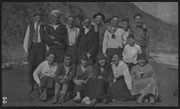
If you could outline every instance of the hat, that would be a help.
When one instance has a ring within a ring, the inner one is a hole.
[[[42,15],[43,17],[43,12],[42,11],[38,11],[36,12],[35,12],[33,16],[35,17],[37,15]]]
[[[102,16],[102,17],[104,21],[105,17],[101,12],[98,12],[93,15],[93,19],[95,19],[98,15]]]
[[[121,21],[121,22],[126,21],[124,22],[129,22],[129,18],[123,18]]]
[[[52,10],[51,12],[51,16],[56,13],[60,14],[60,11],[58,10]]]

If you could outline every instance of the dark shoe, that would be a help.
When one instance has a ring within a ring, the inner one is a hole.
[[[108,104],[109,103],[107,99],[103,99],[102,103],[104,104]]]
[[[53,99],[52,104],[56,104],[58,101],[58,96],[56,94]]]
[[[76,99],[78,100],[74,100],[74,102],[79,104],[80,102],[81,104],[82,99]]]
[[[61,92],[60,96],[60,100],[59,98],[58,104],[64,103],[65,101],[65,94],[62,94]]]
[[[93,99],[90,105],[92,106],[96,105],[97,101],[96,99]]]
[[[34,91],[34,87],[32,86],[31,86],[28,92],[29,93],[33,92]]]

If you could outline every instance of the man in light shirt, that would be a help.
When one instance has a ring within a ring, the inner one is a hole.
[[[68,16],[67,21],[67,26],[66,26],[68,34],[68,40],[67,41],[68,47],[66,53],[67,51],[69,55],[70,53],[72,57],[72,62],[73,64],[77,64],[76,57],[77,59],[76,55],[77,57],[77,39],[79,35],[80,31],[80,29],[79,28],[75,26],[75,20],[73,16]]]
[[[111,59],[110,59],[112,55],[115,51],[119,51],[117,52],[122,55],[123,41],[122,39],[124,34],[124,30],[118,27],[119,22],[119,18],[117,16],[113,16],[115,17],[112,17],[111,22],[111,27],[108,27],[111,29],[107,29],[104,34],[103,44],[102,49],[103,53],[107,56],[107,62],[110,63],[111,61]]]
[[[37,66],[43,61],[44,61],[45,57],[46,49],[45,50],[44,35],[44,31],[45,25],[42,24],[42,19],[43,15],[41,11],[37,11],[34,15],[34,21],[29,24],[26,31],[24,42],[23,46],[26,53],[27,55],[28,53],[28,62],[29,76],[29,80],[30,90],[27,92],[31,92],[34,91],[34,82],[35,84],[33,77],[33,73]]]
[[[129,69],[130,71],[132,67],[137,64],[137,56],[142,53],[141,48],[138,44],[135,43],[134,35],[132,34],[130,34],[127,38],[127,43],[124,48],[123,51],[122,56],[123,54],[123,61],[128,65]]]

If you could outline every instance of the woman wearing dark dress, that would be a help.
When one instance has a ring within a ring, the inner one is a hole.
[[[67,30],[65,26],[66,25],[61,24],[59,20],[60,18],[60,14],[59,10],[54,10],[51,12],[52,20],[52,24],[50,24],[46,27],[45,32],[45,43],[47,44],[49,51],[54,52],[57,57],[56,56],[56,61],[59,65],[60,62],[63,62],[62,56],[63,56],[67,48]]]
[[[122,56],[119,56],[117,52],[115,52],[112,56],[112,64],[111,62],[112,67],[112,71],[109,76],[110,77],[112,82],[109,87],[109,94],[114,100],[119,101],[133,100],[134,98],[131,93],[132,89],[132,83],[131,85],[132,79],[129,72],[127,65],[122,61]]]
[[[98,60],[97,63],[93,66],[92,73],[92,77],[89,78],[87,82],[86,91],[86,96],[83,100],[85,101],[87,99],[91,99],[89,100],[91,104],[91,105],[95,105],[97,101],[97,100],[101,100],[102,101],[103,99],[103,104],[106,100],[105,99],[108,93],[108,88],[109,84],[107,79],[109,75],[110,69],[110,68],[106,62],[106,61],[105,57],[103,53],[101,53],[97,56]],[[87,104],[86,101],[85,104]]]

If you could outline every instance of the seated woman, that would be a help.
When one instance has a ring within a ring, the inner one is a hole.
[[[109,90],[109,94],[114,100],[119,101],[134,100],[134,98],[131,93],[132,87],[132,83],[131,85],[132,80],[130,75],[129,72],[127,65],[121,60],[122,58],[122,57],[121,55],[120,57],[118,53],[114,53],[112,56],[112,72],[110,74],[109,78],[113,78],[111,80],[113,81],[111,85],[110,83]]]
[[[91,105],[95,105],[97,101],[97,99],[99,100],[103,100],[103,104],[104,103],[108,100],[105,99],[107,94],[108,94],[108,89],[109,83],[107,81],[108,75],[109,77],[110,68],[106,62],[105,57],[103,53],[102,53],[100,54],[99,54],[97,58],[98,58],[98,62],[93,66],[92,73],[92,77],[89,78],[87,82],[86,91],[86,97],[82,100],[86,100],[88,98],[87,102],[88,101],[90,101]],[[87,104],[86,101],[85,103]]]
[[[151,103],[155,103],[155,99],[158,98],[159,93],[158,86],[156,78],[156,74],[155,74],[154,70],[151,65],[147,63],[145,55],[141,54],[137,56],[137,58],[139,62],[138,61],[138,65],[134,66],[131,71],[132,83],[133,88],[132,92],[134,96],[135,95],[140,94],[140,96],[138,100],[137,99],[137,103],[142,103],[145,96],[148,95],[152,95],[148,98],[150,99],[149,102]]]
[[[54,81],[55,73],[58,67],[58,64],[54,62],[55,60],[55,54],[51,52],[48,52],[46,55],[46,59],[48,60],[43,61],[36,69],[33,73],[33,75],[34,79],[40,88],[40,92],[41,90],[42,92],[39,97],[39,100],[44,101],[48,100],[47,99],[47,93],[48,89],[53,88],[54,88]]]
[[[75,82],[75,89],[76,95],[74,99],[73,99],[76,103],[80,103],[81,101],[81,95],[82,97],[85,92],[85,89],[88,78],[91,76],[92,67],[89,65],[88,64],[88,58],[86,54],[84,52],[81,56],[81,64],[77,66],[76,73],[76,75],[74,79],[73,80],[74,84]]]
[[[57,104],[64,103],[65,99],[65,96],[69,86],[72,81],[72,79],[73,79],[75,75],[76,65],[72,64],[72,56],[68,54],[65,54],[64,58],[64,62],[59,64],[58,68],[56,72],[55,78],[56,82],[55,85],[55,89],[54,98],[52,102],[54,104],[59,103]],[[59,100],[58,101],[58,96],[60,96]]]
[[[135,35],[131,34],[127,37],[127,42],[128,42],[125,46],[123,50],[123,54],[122,52],[123,57],[123,61],[128,65],[129,69],[130,72],[131,68],[137,64],[137,58],[138,54],[141,54],[142,53],[141,48],[140,46],[135,43],[134,36]]]

